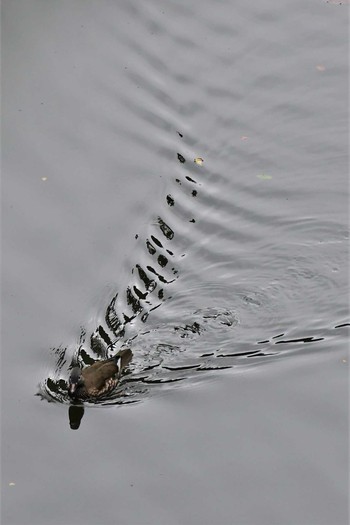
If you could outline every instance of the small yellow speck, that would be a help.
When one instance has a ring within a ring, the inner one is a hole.
[[[262,180],[271,180],[272,178],[272,176],[267,174],[261,173],[263,174],[258,174],[257,177],[258,178]]]
[[[347,363],[347,360],[345,359],[342,360],[343,363]]]
[[[202,165],[204,162],[203,158],[198,157],[194,159],[194,162],[199,165]]]
[[[41,177],[42,182],[43,181],[47,181],[48,177],[44,176],[45,177]]]
[[[9,482],[9,486],[15,486],[15,483],[13,482]]]

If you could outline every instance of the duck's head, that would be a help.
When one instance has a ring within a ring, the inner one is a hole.
[[[69,396],[73,398],[76,396],[78,387],[80,387],[84,385],[84,380],[83,378],[81,369],[78,367],[74,367],[71,372],[71,373],[69,377],[68,388],[68,392]]]

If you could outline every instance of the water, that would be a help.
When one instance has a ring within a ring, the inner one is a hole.
[[[345,524],[348,518],[348,218],[347,5],[321,1],[249,4],[173,3],[48,2],[18,1],[3,3],[3,198],[2,409],[2,524],[202,524]],[[116,393],[97,404],[86,404],[76,431],[70,430],[66,384],[70,366],[75,360],[87,364],[125,345],[131,345],[134,358]]]

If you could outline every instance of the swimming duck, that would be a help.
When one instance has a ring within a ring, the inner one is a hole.
[[[112,391],[118,384],[122,369],[129,363],[132,357],[132,353],[130,349],[122,349],[115,356],[108,359],[97,361],[92,365],[82,369],[78,367],[74,367],[71,371],[68,384],[68,393],[71,398],[76,399],[95,399],[103,396]],[[117,365],[120,359],[119,366]]]

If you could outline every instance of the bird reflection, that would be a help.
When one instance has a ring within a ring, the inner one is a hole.
[[[69,422],[71,430],[75,430],[79,429],[81,421],[83,417],[84,413],[84,406],[82,405],[77,405],[73,404],[69,406],[68,415],[69,413]]]

